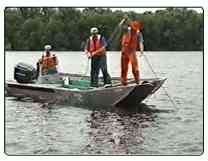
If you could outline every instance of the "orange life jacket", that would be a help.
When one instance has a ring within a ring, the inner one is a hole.
[[[56,68],[56,65],[58,65],[57,59],[58,58],[54,55],[49,57],[47,56],[43,56],[40,62],[42,66],[42,70],[46,70]]]
[[[88,51],[91,53],[103,47],[101,41],[101,35],[97,35],[97,38],[94,42],[93,37],[94,36],[90,36],[89,41]]]

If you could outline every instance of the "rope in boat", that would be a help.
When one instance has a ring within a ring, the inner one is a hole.
[[[178,106],[175,102],[175,101],[168,93],[166,89],[162,86],[162,88],[164,91],[169,100],[175,108],[178,108]],[[153,68],[146,55],[144,53],[143,55],[144,57],[146,62],[150,68],[155,77],[158,78],[157,74],[156,73],[153,69]]]

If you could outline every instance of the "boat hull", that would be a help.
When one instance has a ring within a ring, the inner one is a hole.
[[[69,89],[53,85],[33,84],[21,84],[14,81],[6,81],[6,90],[7,96],[11,96],[20,98],[31,97],[34,101],[51,103],[60,104],[65,104],[73,106],[81,107],[96,108],[100,109],[105,108],[132,106],[136,106],[140,103],[146,98],[158,90],[162,85],[166,79],[149,79],[142,82],[144,83],[139,85],[132,83],[127,86],[116,85],[112,87],[108,88],[103,87],[86,90]]]

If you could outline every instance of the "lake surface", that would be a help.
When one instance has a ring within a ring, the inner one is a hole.
[[[162,88],[152,96],[144,101],[144,108],[153,110],[145,110],[138,113],[116,113],[96,111],[76,107],[55,105],[50,105],[47,107],[40,103],[34,102],[30,99],[18,100],[12,97],[5,97],[5,152],[9,155],[200,155],[203,151],[203,52],[145,52],[146,55],[153,69],[159,77],[164,77],[168,78],[164,85],[164,89]],[[61,64],[59,69],[64,72],[84,74],[87,69],[87,60],[85,56],[82,52],[56,52]],[[37,60],[41,57],[42,52],[5,52],[5,70],[6,80],[13,79],[13,70],[15,65],[19,62],[26,62],[35,66]],[[120,54],[117,52],[108,52],[108,65],[109,71],[112,76],[120,76]],[[143,56],[141,60],[142,77],[146,78],[155,77]],[[173,105],[164,91],[165,88],[169,95],[175,102],[176,106]],[[129,73],[129,77],[133,76]]]

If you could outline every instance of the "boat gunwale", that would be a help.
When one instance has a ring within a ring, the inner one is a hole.
[[[80,89],[76,90],[77,89],[72,89],[61,87],[47,86],[48,84],[41,85],[37,84],[23,84],[22,82],[22,84],[15,82],[7,82],[6,84],[6,88],[10,86],[11,85],[16,87],[10,87],[13,88],[18,88],[18,87],[22,89],[28,89],[30,88],[31,90],[35,89],[39,90],[37,89],[49,90],[53,90],[54,92],[63,91],[67,92],[82,93],[87,93],[99,91],[103,91],[119,89],[124,89],[129,88],[134,89],[135,86],[137,86],[137,84],[129,84],[128,86],[124,86],[120,85],[121,86],[110,87],[108,88],[102,87],[84,90]]]
[[[8,84],[12,84],[16,86],[23,87],[34,88],[40,88],[46,90],[54,90],[54,92],[57,91],[66,91],[77,93],[85,93],[99,91],[111,90],[118,89],[132,88],[132,91],[136,86],[140,86],[142,84],[131,83],[126,86],[124,86],[121,84],[116,84],[116,86],[108,87],[109,88],[101,87],[89,89],[84,89],[86,90],[81,89],[75,90],[76,89],[72,89],[61,87],[55,87],[54,84],[41,84],[25,83],[19,83],[13,80],[12,81],[10,80],[6,81],[6,86],[8,86]],[[146,79],[141,79],[141,81],[162,81],[161,85],[162,84],[163,84],[167,78],[150,78]]]
[[[163,84],[166,80],[168,78],[155,78],[151,79],[142,79],[144,82],[144,80],[148,80],[151,82],[145,82],[142,84],[131,83],[126,86],[121,85],[113,87],[107,88],[103,87],[86,90],[75,90],[67,88],[61,87],[54,87],[54,84],[50,84],[50,86],[45,86],[48,84],[33,84],[31,83],[27,84],[23,84],[19,83],[14,80],[7,81],[6,83],[5,90],[9,92],[12,92],[17,90],[21,93],[20,89],[24,90],[21,92],[28,92],[26,93],[36,92],[35,97],[36,97],[38,92],[39,92],[45,95],[45,94],[41,92],[46,92],[47,98],[43,101],[47,101],[49,97],[51,97],[58,96],[58,100],[59,99],[59,95],[63,94],[64,95],[69,96],[72,94],[73,97],[77,97],[76,95],[77,93],[79,98],[79,94],[84,95],[86,94],[91,97],[91,96],[96,95],[96,91],[98,95],[107,94],[108,94],[108,97],[112,98],[111,95],[117,94],[114,92],[122,92],[119,97],[110,104],[105,107],[113,106],[117,107],[120,101],[121,102],[127,97],[135,92],[142,86],[148,86],[151,84],[153,85],[152,89],[149,89],[147,96],[138,102],[142,101],[146,98],[150,96],[158,90]],[[40,97],[36,99],[42,101]],[[60,103],[64,100],[60,99],[58,102],[60,101]],[[30,88],[35,91],[30,91],[29,87]],[[99,107],[98,106],[95,102],[95,106]],[[83,105],[76,105],[81,107]],[[15,95],[15,97],[20,97],[16,95]],[[34,97],[32,96],[28,96],[32,98]],[[10,94],[7,95],[10,96]],[[104,106],[103,103],[102,106]],[[11,85],[10,87],[8,86]],[[121,105],[122,106],[123,102]],[[92,106],[94,105],[89,105]]]

